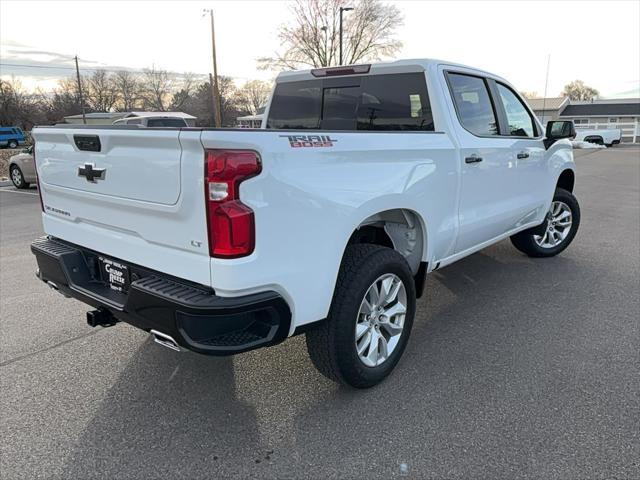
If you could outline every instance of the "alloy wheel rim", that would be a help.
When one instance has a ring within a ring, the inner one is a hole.
[[[22,183],[22,179],[20,171],[16,168],[14,168],[11,173],[13,182],[17,185],[21,185]]]
[[[572,215],[571,210],[568,205],[560,201],[554,201],[551,205],[550,209],[547,215],[547,222],[545,231],[543,235],[533,235],[535,243],[542,248],[554,248],[561,244],[568,236],[572,226]]]
[[[403,331],[407,308],[407,293],[403,282],[397,275],[389,273],[381,276],[371,285],[365,294],[359,309],[355,329],[355,348],[361,362],[368,367],[378,367],[387,360],[398,346]]]

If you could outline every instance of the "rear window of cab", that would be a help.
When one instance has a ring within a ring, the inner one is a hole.
[[[425,81],[424,73],[393,74],[332,78],[280,83],[276,86],[267,121],[267,129],[299,129],[393,131],[434,131],[433,118]]]

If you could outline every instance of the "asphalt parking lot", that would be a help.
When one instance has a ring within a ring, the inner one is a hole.
[[[19,192],[11,187],[0,187],[0,475],[1,479],[44,478],[84,479],[101,478],[386,478],[396,476],[416,478],[640,478],[640,147],[577,152],[577,194],[582,206],[582,224],[574,244],[558,258],[529,260],[505,241],[431,275],[419,307],[409,347],[394,374],[380,386],[367,391],[354,391],[332,384],[313,369],[301,336],[273,348],[229,358],[214,358],[172,352],[152,343],[145,333],[123,324],[107,329],[92,329],[85,324],[86,306],[55,293],[34,277],[35,263],[28,246],[41,233],[39,201],[35,191]]]

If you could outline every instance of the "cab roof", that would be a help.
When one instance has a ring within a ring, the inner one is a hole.
[[[319,78],[317,72],[322,70],[335,71],[330,76],[369,75],[398,73],[421,72],[428,70],[431,67],[437,67],[441,65],[445,65],[449,67],[458,68],[474,72],[481,75],[504,81],[501,77],[482,70],[453,62],[435,59],[405,59],[388,62],[371,63],[368,72],[361,72],[355,71],[351,73],[340,73],[352,67],[358,68],[361,65],[353,65],[337,67],[332,67],[282,72],[276,77],[276,83],[281,83],[294,81],[309,80]]]

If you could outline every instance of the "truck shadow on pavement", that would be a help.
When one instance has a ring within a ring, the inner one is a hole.
[[[500,461],[521,461],[525,471],[531,459],[517,432],[537,428],[527,418],[549,418],[548,432],[561,434],[563,409],[550,414],[543,392],[556,384],[544,379],[545,360],[539,358],[547,334],[540,338],[540,329],[550,325],[540,320],[552,314],[555,304],[571,302],[556,286],[579,274],[581,266],[567,257],[535,261],[504,251],[504,243],[429,276],[425,298],[420,300],[410,343],[397,369],[383,384],[367,391],[352,391],[327,381],[312,369],[302,338],[291,339],[274,349],[251,352],[238,357],[211,358],[190,354],[175,355],[146,340],[134,354],[65,462],[64,478],[124,477],[131,478],[161,477],[208,478],[252,475],[321,478],[400,474],[402,469],[444,476],[498,474]],[[487,463],[486,456],[497,448],[506,458]]]
[[[132,355],[125,369],[112,387],[66,461],[62,478],[157,478],[167,476],[173,478],[181,474],[188,478],[204,478],[210,476],[214,465],[230,455],[252,455],[257,437],[255,415],[252,408],[236,398],[232,358],[208,358],[189,353],[174,354],[146,339],[138,350]]]

